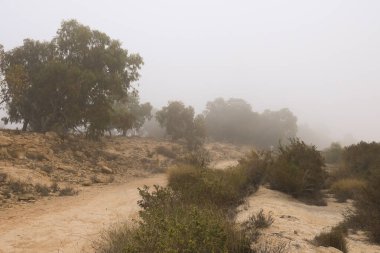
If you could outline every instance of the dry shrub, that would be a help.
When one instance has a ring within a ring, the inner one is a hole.
[[[344,227],[340,226],[337,226],[332,228],[330,232],[323,232],[316,236],[314,239],[315,244],[319,246],[329,247],[333,247],[343,252],[343,253],[347,253],[348,251],[347,246],[347,242],[345,238],[346,232],[347,232]]]
[[[65,187],[61,189],[59,189],[59,196],[71,196],[79,194],[77,193],[79,192],[72,187],[68,186]]]
[[[195,203],[201,205],[210,204],[225,208],[235,207],[242,202],[242,198],[246,196],[252,189],[250,183],[249,173],[247,169],[240,167],[235,167],[224,170],[214,170],[201,168],[188,165],[181,165],[172,168],[169,170],[168,185],[175,191],[180,193],[184,201],[190,203]]]
[[[174,159],[177,157],[176,153],[174,152],[170,149],[164,146],[159,146],[156,148],[156,152],[159,154],[169,158]]]
[[[335,196],[339,202],[344,202],[348,200],[346,199],[353,199],[355,195],[357,195],[363,188],[366,184],[367,183],[363,180],[352,178],[345,178],[337,181],[332,184],[330,190]]]
[[[322,168],[324,165],[324,161],[319,151],[317,151],[315,146],[309,146],[298,139],[291,139],[289,144],[285,146],[280,145],[278,155],[271,167],[269,173],[268,178],[271,188],[287,193],[308,203],[321,204],[322,196],[320,192],[324,185],[326,175]]]
[[[374,174],[365,187],[363,187],[357,198],[355,202],[355,209],[352,214],[348,217],[347,222],[352,225],[353,223],[355,228],[359,228],[365,230],[368,234],[369,237],[373,242],[380,243],[380,183],[380,172],[376,173],[378,174]]]
[[[50,193],[50,187],[49,187],[45,185],[40,184],[36,184],[35,187],[36,192],[40,194],[42,196],[48,196]]]

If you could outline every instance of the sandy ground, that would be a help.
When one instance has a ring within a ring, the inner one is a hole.
[[[90,250],[92,242],[97,239],[102,231],[112,224],[119,221],[123,221],[137,215],[138,207],[136,203],[139,198],[137,187],[156,184],[162,185],[166,184],[166,177],[162,173],[148,178],[134,179],[128,183],[116,185],[97,186],[88,188],[80,192],[78,196],[43,199],[33,204],[27,204],[10,209],[5,209],[0,211],[0,253],[43,253],[47,252],[66,253],[82,252],[84,250]]]
[[[266,214],[270,212],[275,219],[274,223],[267,229],[263,231],[263,238],[272,238],[276,241],[282,241],[289,244],[289,252],[295,253],[330,252],[340,252],[333,248],[315,247],[310,242],[316,235],[323,231],[328,231],[334,226],[343,220],[342,212],[350,205],[346,203],[338,203],[333,199],[328,199],[328,206],[313,206],[302,203],[287,195],[280,192],[261,187],[258,191],[247,199],[246,204],[239,207],[240,211],[237,217],[237,221],[244,221],[252,214],[257,212],[262,208]],[[350,253],[380,253],[380,246],[372,245],[368,243],[363,235],[358,234],[354,235],[350,235],[348,240],[349,250]]]

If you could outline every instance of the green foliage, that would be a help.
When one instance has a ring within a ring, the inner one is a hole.
[[[110,115],[112,106],[115,101],[119,101],[127,97],[132,82],[138,80],[139,76],[138,71],[143,63],[139,55],[129,54],[127,50],[121,48],[121,43],[103,33],[80,24],[76,20],[63,21],[55,37],[50,42],[43,42],[25,39],[23,45],[7,52],[1,57],[0,68],[6,80],[1,83],[1,95],[7,106],[8,117],[5,121],[16,122],[23,122],[24,131],[28,127],[35,131],[56,131],[60,133],[64,133],[77,127],[83,127],[90,136],[97,136],[103,133],[109,124],[111,119]]]
[[[241,167],[230,168],[225,170],[214,170],[196,167],[189,165],[182,165],[172,168],[169,172],[168,183],[169,187],[180,194],[184,202],[196,204],[201,206],[206,205],[211,205],[226,209],[239,205],[244,197],[252,190],[248,169]]]
[[[188,164],[192,165],[196,167],[205,168],[210,164],[211,160],[211,156],[208,150],[202,147],[200,147],[196,149],[189,152],[183,157],[183,161]]]
[[[194,119],[194,110],[191,106],[185,107],[184,103],[177,101],[169,102],[168,106],[164,106],[161,110],[156,113],[156,118],[159,123],[161,127],[165,128],[168,135],[172,137],[172,140],[185,139],[190,149],[195,149],[202,145],[206,136],[205,126],[204,123],[204,119],[202,115],[197,115]]]
[[[268,180],[272,188],[293,195],[294,197],[305,198],[318,198],[320,191],[324,185],[325,178],[325,174],[322,168],[324,166],[324,162],[320,152],[317,151],[315,146],[309,146],[298,139],[291,139],[289,144],[285,146],[280,145],[278,152],[278,156],[273,163],[270,169]]]
[[[257,152],[252,150],[251,152],[247,154],[239,160],[239,166],[246,168],[249,172],[249,178],[251,179],[251,183],[256,187],[260,185],[265,181],[270,167],[273,163],[273,157],[271,152],[269,151],[265,151]]]
[[[112,107],[111,117],[109,129],[116,129],[124,135],[122,136],[126,136],[127,130],[133,130],[137,131],[141,128],[145,121],[150,119],[152,117],[151,113],[152,107],[149,103],[139,104],[139,98],[137,92],[132,92],[134,93],[129,93],[127,97],[119,101],[115,101]]]
[[[360,143],[348,146],[349,147],[344,148],[343,157],[343,166],[347,173],[352,176],[359,177],[367,179],[371,178],[373,174],[380,170],[380,143],[372,142],[373,143],[360,142]]]
[[[333,247],[343,252],[344,253],[348,253],[347,242],[345,238],[346,233],[345,229],[340,226],[337,226],[332,228],[330,232],[323,232],[318,235],[314,238],[316,245],[320,246],[329,247]]]
[[[365,187],[363,187],[361,191],[354,204],[356,209],[353,212],[352,216],[350,217],[351,223],[357,224],[363,229],[368,232],[368,234],[372,241],[380,244],[380,183],[380,167],[371,177]]]
[[[274,220],[271,213],[270,213],[266,215],[263,210],[264,209],[260,209],[260,211],[255,214],[251,215],[242,225],[245,229],[252,230],[252,228],[258,229],[267,228],[273,224]]]
[[[205,123],[208,134],[217,141],[226,141],[236,143],[246,143],[253,144],[259,147],[267,148],[273,145],[277,145],[280,140],[286,141],[289,137],[295,137],[297,129],[297,118],[287,109],[283,109],[279,111],[273,111],[265,110],[262,114],[253,111],[251,105],[241,99],[233,99],[225,100],[221,98],[218,98],[213,101],[207,103],[205,114]]]
[[[337,164],[337,163],[341,162],[342,158],[343,150],[342,146],[338,143],[336,142],[332,142],[334,143],[331,143],[330,147],[324,150],[323,150],[322,154],[324,158],[327,163]]]
[[[140,220],[137,227],[131,228],[123,228],[119,233],[112,232],[113,236],[109,236],[105,244],[96,252],[166,252],[170,253],[191,252],[253,252],[250,248],[250,242],[241,231],[237,230],[232,222],[227,221],[223,212],[210,208],[205,208],[182,203],[177,193],[167,188],[155,186],[154,192],[149,192],[149,188],[140,189],[140,194],[143,198],[139,203],[142,208],[140,212]],[[121,240],[116,243],[115,240]]]
[[[331,185],[330,189],[333,194],[334,194],[338,201],[343,202],[347,201],[347,199],[353,199],[355,195],[356,195],[364,188],[366,184],[367,183],[363,180],[352,178],[345,178],[336,181]]]

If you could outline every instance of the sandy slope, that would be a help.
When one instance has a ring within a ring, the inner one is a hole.
[[[328,206],[313,206],[302,203],[287,195],[280,192],[261,187],[256,193],[249,197],[245,205],[238,208],[242,211],[237,216],[238,221],[242,221],[247,219],[249,215],[263,209],[266,213],[271,212],[275,220],[271,227],[263,231],[265,238],[272,238],[276,241],[281,241],[289,243],[289,252],[295,253],[318,252],[327,252],[331,253],[336,252],[340,252],[333,248],[314,247],[310,242],[316,235],[323,231],[329,231],[330,228],[343,220],[342,212],[348,207],[348,203],[338,203],[333,199],[328,199]],[[350,235],[348,242],[350,253],[380,253],[380,246],[372,245],[368,244],[363,236],[357,235]]]
[[[63,253],[80,252],[84,249],[89,249],[92,241],[98,238],[100,232],[114,222],[121,221],[135,215],[138,208],[136,203],[139,198],[137,187],[156,184],[164,185],[166,182],[166,175],[161,174],[146,178],[134,179],[128,183],[117,185],[100,186],[87,188],[77,196],[48,199],[44,199],[39,201],[34,204],[28,204],[11,209],[0,210],[0,252],[3,253],[21,252],[25,253],[29,252],[32,253],[56,252]]]

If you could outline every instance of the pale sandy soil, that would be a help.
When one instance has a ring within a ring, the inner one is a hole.
[[[246,204],[239,207],[240,212],[238,213],[237,220],[242,221],[246,220],[250,215],[257,212],[262,208],[266,214],[271,212],[275,220],[271,227],[263,231],[263,238],[271,238],[275,241],[282,241],[289,244],[289,252],[295,253],[320,252],[340,252],[333,248],[314,247],[310,242],[316,235],[323,231],[329,231],[329,229],[339,223],[343,219],[342,212],[350,205],[346,203],[338,203],[333,199],[328,199],[328,206],[313,206],[304,204],[285,194],[262,187],[259,190],[247,199]],[[367,243],[363,235],[358,234],[356,235],[350,235],[348,240],[349,250],[350,253],[380,253],[380,246],[372,245]]]
[[[162,173],[148,178],[133,179],[128,183],[92,187],[84,189],[78,196],[44,199],[40,200],[33,204],[27,204],[10,209],[6,209],[0,210],[0,253],[40,253],[49,252],[70,253],[86,251],[91,251],[91,245],[93,241],[99,238],[100,233],[110,225],[116,222],[132,218],[137,215],[138,206],[137,201],[139,198],[137,187],[156,184],[162,185],[166,185],[166,177]]]

